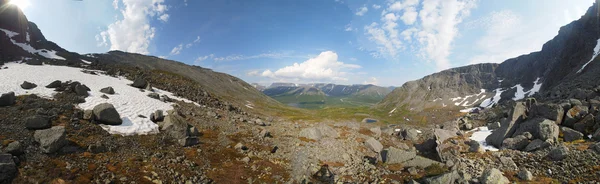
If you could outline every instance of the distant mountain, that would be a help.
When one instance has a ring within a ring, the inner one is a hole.
[[[369,106],[374,104],[381,100],[391,91],[387,88],[373,85],[343,85],[320,83],[306,84],[284,83],[274,83],[264,90],[263,93],[279,101],[279,102],[293,106],[304,108],[322,108],[332,106]]]
[[[374,107],[389,112],[397,112],[396,109],[401,108],[405,110],[420,111],[429,108],[442,108],[465,109],[473,107],[488,107],[504,101],[518,100],[533,96],[540,100],[555,100],[573,98],[582,99],[593,98],[599,91],[600,79],[600,61],[597,57],[600,53],[600,23],[595,4],[580,19],[560,28],[558,35],[543,45],[541,51],[531,53],[507,60],[499,64],[477,64],[450,69],[426,76],[418,80],[407,82],[400,87],[395,89],[383,100]]]
[[[257,83],[252,83],[249,85],[251,85],[255,88],[260,91],[262,91],[266,89],[266,86],[261,85]]]

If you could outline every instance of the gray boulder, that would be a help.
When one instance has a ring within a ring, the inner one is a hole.
[[[576,99],[569,99],[569,104],[572,106],[581,106],[582,104],[582,102],[580,100]]]
[[[12,183],[12,181],[17,175],[18,170],[16,165],[11,154],[0,153],[0,183]]]
[[[313,127],[308,127],[310,128],[306,128],[300,131],[299,136],[299,137],[303,137],[314,140],[320,140],[322,138],[322,134],[321,133],[317,128]]]
[[[550,104],[538,103],[534,105],[533,105],[531,109],[531,113],[533,117],[540,117],[548,119],[559,123],[562,122],[565,112],[564,114],[564,109],[560,106],[556,104]]]
[[[562,160],[567,157],[569,153],[569,149],[565,146],[563,145],[561,145],[557,147],[552,149],[548,154],[547,156],[552,160],[554,161],[558,161]]]
[[[558,125],[554,122],[550,120],[541,118],[536,118],[529,120],[518,125],[518,127],[514,133],[513,135],[520,135],[526,132],[528,132],[532,134],[534,139],[548,140],[547,139],[557,140],[559,135],[559,129]]]
[[[67,144],[66,135],[65,130],[63,126],[56,126],[49,129],[41,130],[36,130],[34,133],[34,140],[40,144],[40,147],[43,153],[54,153]]]
[[[372,127],[374,128],[370,128],[370,131],[377,137],[381,136],[382,132],[381,128],[379,127]]]
[[[375,139],[371,137],[365,141],[365,144],[368,148],[377,153],[380,153],[382,151],[383,147],[383,146],[380,142]]]
[[[596,141],[600,141],[600,128],[598,128],[592,135],[592,139]]]
[[[583,139],[583,135],[584,136],[581,132],[571,129],[567,127],[560,127],[561,130],[563,134],[563,138],[565,142],[569,142],[577,140]]]
[[[388,149],[384,150],[381,152],[382,160],[384,163],[393,164],[400,164],[415,158],[417,155],[416,156],[416,151],[412,150],[407,151],[393,147],[389,147]]]
[[[152,86],[151,83],[147,83],[145,90],[153,92],[154,91]]]
[[[518,175],[519,179],[526,181],[532,181],[534,178],[531,172],[526,169],[522,169],[518,172],[517,177]]]
[[[13,141],[6,146],[3,151],[7,153],[9,153],[15,156],[18,156],[23,154],[24,152],[24,150],[20,142],[18,141]]]
[[[111,87],[105,87],[107,88],[103,88],[99,91],[103,93],[112,95],[116,93],[115,92],[113,88]]]
[[[469,147],[469,152],[476,152],[481,153],[485,152],[485,151],[480,143],[474,140],[469,140],[471,141],[466,141],[466,143]]]
[[[589,149],[597,153],[598,154],[600,154],[600,142],[596,142],[598,143],[595,143],[589,146],[588,149]]]
[[[16,103],[16,99],[15,94],[14,92],[8,92],[10,93],[5,93],[0,96],[0,107],[3,107],[12,105]]]
[[[523,150],[527,147],[529,143],[529,139],[525,136],[523,135],[519,135],[512,138],[506,138],[503,142],[501,148],[502,149]]]
[[[30,130],[33,130],[46,129],[51,127],[51,123],[49,118],[45,116],[38,115],[34,115],[34,116],[26,118],[25,121],[25,127]]]
[[[24,81],[20,86],[22,87],[20,88],[27,90],[32,89],[37,87],[37,85],[33,83],[27,82],[29,81]]]
[[[89,88],[87,86],[83,85],[76,85],[74,89],[75,93],[79,96],[81,96],[85,97],[89,96],[89,92],[88,94]]]
[[[147,86],[147,84],[146,80],[141,77],[137,77],[139,78],[136,78],[131,86],[134,87],[138,88],[143,89]]]
[[[411,128],[407,128],[409,129],[405,129],[402,133],[402,137],[403,136],[405,140],[414,141],[419,139],[419,134],[418,130]]]
[[[164,121],[159,123],[159,127],[161,128],[161,131],[165,133],[169,136],[177,140],[186,139],[190,134],[188,125],[184,118],[175,114],[176,113],[169,113],[164,119]]]
[[[550,147],[552,145],[549,141],[545,141],[538,139],[534,139],[536,140],[531,141],[526,147],[523,151],[530,152],[536,151],[542,149]]]
[[[586,115],[588,114],[588,108],[580,105],[577,105],[568,110],[563,121],[562,126],[573,127],[575,123],[579,121],[581,119]]]
[[[199,143],[199,138],[197,137],[185,137],[187,138],[179,139],[178,141],[180,145],[181,146],[186,147],[195,145]]]
[[[92,120],[94,119],[94,115],[93,110],[84,110],[83,115],[83,119],[86,120]]]
[[[118,125],[122,124],[122,120],[121,117],[113,105],[108,103],[97,104],[93,109],[93,114],[95,118],[95,120],[103,124],[112,125]]]
[[[497,147],[501,147],[504,139],[512,136],[518,126],[514,125],[520,123],[527,118],[527,109],[524,102],[517,102],[511,111],[509,118],[501,122],[501,127],[492,132],[493,133],[486,138],[486,142],[490,145]]]
[[[165,120],[164,119],[163,111],[162,110],[158,110],[156,111],[150,115],[150,120],[155,123]]]
[[[448,139],[456,136],[457,135],[455,131],[448,130],[442,129],[434,129],[434,135],[436,139],[436,142],[438,142],[438,144],[442,144],[444,141]]]
[[[489,123],[487,126],[489,130],[494,130],[501,127],[501,126],[500,122],[491,122],[493,123]]]
[[[463,183],[467,183],[469,182],[465,181],[464,180],[456,170],[439,175],[424,179],[424,183],[433,184],[446,184]]]
[[[160,98],[159,94],[155,93],[149,93],[147,96],[154,99],[160,99]]]
[[[585,134],[589,134],[593,133],[594,129],[594,128],[596,125],[596,119],[594,115],[590,113],[583,117],[583,118],[573,125],[573,129]]]
[[[46,86],[44,87],[49,88],[56,88],[61,87],[62,83],[60,80],[56,80],[52,82]]]
[[[489,168],[483,171],[481,178],[480,176],[480,182],[483,184],[507,184],[511,182],[505,177],[501,171],[495,168]]]

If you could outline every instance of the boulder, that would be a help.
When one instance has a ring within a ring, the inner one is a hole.
[[[595,143],[589,146],[588,149],[589,149],[597,153],[598,154],[600,154],[600,142],[596,142],[598,143]]]
[[[74,92],[79,96],[81,96],[85,97],[89,96],[89,92],[88,94],[89,89],[90,88],[88,88],[84,85],[76,85],[74,89]]]
[[[416,151],[412,150],[407,151],[393,147],[389,147],[388,149],[382,151],[381,153],[381,157],[383,162],[389,164],[398,164],[403,163],[412,159],[416,157]]]
[[[112,95],[116,93],[115,92],[113,88],[109,86],[110,87],[103,88],[99,91],[102,93],[108,94]]]
[[[508,119],[502,119],[505,120],[501,122],[501,127],[492,132],[492,134],[485,138],[487,143],[496,147],[501,147],[504,139],[512,136],[515,131],[517,127],[515,124],[519,124],[527,118],[527,109],[524,102],[517,102],[511,111],[510,115]]]
[[[522,123],[518,125],[518,127],[513,134],[514,136],[524,134],[522,133],[528,132],[532,134],[534,139],[548,140],[547,139],[557,140],[559,135],[559,129],[558,125],[554,122],[550,120],[542,118],[534,118]]]
[[[465,181],[464,180],[456,170],[452,171],[450,171],[450,172],[424,179],[424,183],[433,184],[446,184],[463,183],[467,183],[469,182]]]
[[[405,129],[402,133],[402,137],[403,136],[405,140],[414,141],[418,140],[419,138],[419,131],[415,129],[411,128],[407,128],[409,129]]]
[[[172,99],[166,95],[161,95],[160,97],[160,101],[165,102],[173,102],[173,99]]]
[[[50,118],[40,115],[35,115],[25,119],[25,127],[30,130],[37,130],[50,128],[51,126]]]
[[[241,150],[248,150],[248,149],[245,145],[240,142],[238,143],[234,146],[234,149]]]
[[[560,127],[561,131],[563,135],[563,138],[565,142],[569,142],[577,140],[583,139],[583,135],[584,136],[581,132],[571,129],[567,127]]]
[[[469,146],[469,150],[467,151],[472,152],[476,152],[481,153],[485,152],[485,151],[479,142],[478,142],[474,140],[472,140],[464,142]]]
[[[444,141],[452,137],[455,137],[457,135],[455,131],[448,130],[442,129],[434,129],[434,135],[436,139],[436,143],[437,141],[439,145],[440,144],[444,142]]]
[[[491,124],[490,122],[487,126],[489,131],[490,130],[494,130],[501,127],[501,126],[500,122],[493,122]]]
[[[169,136],[177,140],[186,139],[189,135],[189,126],[183,117],[180,116],[175,113],[169,113],[169,115],[164,118],[164,121],[159,123],[159,127],[160,127],[162,132],[166,133]]]
[[[121,117],[113,105],[108,103],[97,104],[93,109],[93,113],[95,120],[99,122],[100,123],[110,125],[118,125],[122,124],[122,120]]]
[[[583,118],[573,125],[573,129],[585,134],[589,134],[593,133],[594,129],[595,124],[596,126],[595,116],[592,114],[587,114],[587,115],[583,117]]]
[[[131,86],[134,87],[138,88],[143,89],[147,86],[147,84],[146,80],[141,77],[137,77],[139,78],[136,78]]]
[[[40,147],[43,153],[54,153],[67,144],[65,129],[63,126],[55,126],[49,129],[40,130],[36,130],[34,133],[34,140],[40,144]]]
[[[552,145],[549,141],[545,141],[538,139],[534,139],[536,140],[531,141],[526,147],[523,151],[530,152],[536,151],[542,149],[550,147]]]
[[[102,94],[100,97],[104,99],[109,99],[109,98],[106,94]]]
[[[151,83],[147,83],[145,90],[148,91],[153,92],[154,91],[152,86]]]
[[[25,61],[26,64],[31,65],[37,65],[35,66],[43,65],[43,62],[41,60],[37,59],[29,59]]]
[[[560,146],[554,148],[549,152],[547,156],[552,160],[554,161],[558,161],[562,160],[567,157],[569,153],[569,149],[565,146],[564,145],[560,145]]]
[[[18,141],[13,141],[6,146],[3,151],[7,153],[9,153],[15,156],[18,156],[23,154],[24,152],[24,150],[20,142]]]
[[[33,83],[27,82],[29,81],[25,81],[20,85],[21,87],[22,88],[26,90],[32,89],[37,87],[37,85]]]
[[[94,115],[93,110],[84,110],[83,115],[83,119],[86,120],[94,120]]]
[[[186,147],[195,145],[199,143],[199,138],[197,137],[185,137],[187,138],[179,139],[178,141],[180,145],[181,146]]]
[[[322,138],[322,134],[321,133],[318,129],[314,127],[309,127],[311,128],[306,128],[300,131],[299,136],[299,137],[303,137],[314,140],[320,140]]]
[[[163,111],[162,110],[158,110],[156,111],[150,115],[150,120],[155,123],[165,120],[164,119]]]
[[[588,108],[580,105],[577,105],[568,110],[563,121],[562,126],[566,126],[572,128],[574,124],[584,117],[584,116],[588,114]]]
[[[512,138],[506,138],[503,142],[501,148],[502,149],[523,150],[527,147],[529,143],[529,139],[525,136],[523,135],[519,135]]]
[[[382,133],[381,128],[379,127],[374,127],[369,130],[377,137],[379,137]]]
[[[8,106],[12,105],[16,103],[16,99],[15,94],[14,92],[8,92],[10,93],[5,93],[0,96],[0,107]]]
[[[532,181],[534,178],[531,172],[526,169],[522,169],[518,172],[517,177],[518,175],[519,179],[526,181]]]
[[[380,142],[375,139],[371,137],[365,141],[365,144],[368,148],[377,153],[380,153],[382,151],[383,147],[383,146]]]
[[[511,182],[505,177],[501,171],[495,168],[489,168],[483,171],[481,178],[480,176],[480,182],[483,184],[507,184]]]
[[[0,183],[12,183],[12,180],[16,177],[18,172],[17,167],[15,163],[11,154],[0,153]]]
[[[155,93],[149,93],[147,96],[154,99],[160,99],[160,98],[159,94]]]
[[[56,80],[52,82],[46,86],[44,87],[49,88],[56,88],[61,87],[62,83],[60,80]]]
[[[425,168],[435,164],[439,165],[443,165],[443,164],[437,161],[417,155],[417,156],[412,159],[407,161],[401,164],[405,167],[416,167]]]
[[[600,128],[598,128],[592,135],[592,139],[596,141],[600,141]]]
[[[555,104],[551,104],[537,103],[531,108],[531,111],[532,117],[540,117],[544,118],[560,123],[562,122],[564,114],[565,114],[563,108],[559,105]]]
[[[465,123],[465,125],[464,123],[462,127],[463,129],[464,130],[472,130],[473,129],[473,125],[470,123]]]
[[[569,99],[569,104],[572,106],[581,106],[582,104],[582,102],[580,100],[576,99]]]

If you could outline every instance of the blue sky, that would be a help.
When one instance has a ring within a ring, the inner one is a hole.
[[[250,83],[295,82],[299,83],[320,82],[330,82],[342,84],[375,84],[385,86],[399,86],[406,82],[448,68],[483,62],[497,62],[541,49],[542,44],[554,37],[560,27],[580,17],[593,4],[593,0],[479,0],[351,0],[218,0],[121,0],[107,1],[85,0],[81,1],[65,0],[18,0],[29,20],[35,22],[41,29],[46,37],[68,50],[82,53],[102,53],[112,50],[120,50],[157,56],[207,68],[236,76]]]

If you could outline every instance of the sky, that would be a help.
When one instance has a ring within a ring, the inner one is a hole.
[[[594,2],[594,0],[386,0],[177,0],[53,0],[12,0],[21,7],[29,20],[37,24],[47,38],[68,50],[80,53],[103,53],[114,50],[145,54],[199,66],[230,74],[251,83],[269,84],[275,82],[311,83],[322,82],[341,84],[373,84],[383,86],[400,86],[405,82],[418,79],[430,74],[454,67],[480,63],[499,63],[507,59],[540,50],[544,43],[556,36],[559,28],[581,17]]]

